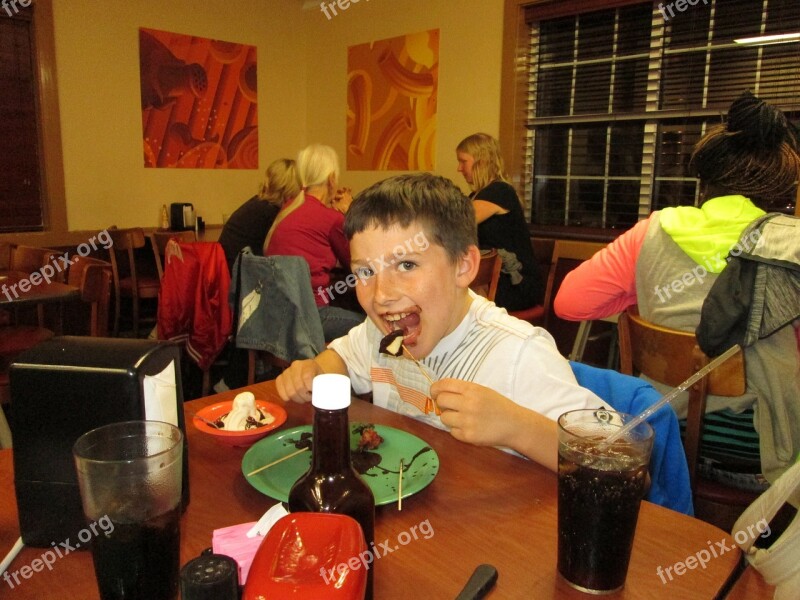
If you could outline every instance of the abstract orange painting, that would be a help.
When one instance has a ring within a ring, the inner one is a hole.
[[[352,170],[434,170],[436,137],[439,55],[439,29],[422,32],[353,46],[348,49],[347,169]]]
[[[143,123],[144,167],[258,169],[257,69],[256,50],[254,46],[150,29],[139,28],[142,123]]]

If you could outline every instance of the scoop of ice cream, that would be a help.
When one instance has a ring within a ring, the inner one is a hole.
[[[251,419],[258,424],[266,424],[265,416],[257,408],[255,402],[255,396],[250,392],[241,392],[234,398],[231,411],[221,419],[223,423],[223,429],[230,431],[242,431],[248,428],[248,419]]]

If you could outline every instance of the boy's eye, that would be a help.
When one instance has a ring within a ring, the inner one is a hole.
[[[357,267],[353,270],[353,274],[360,279],[367,279],[373,276],[375,272],[371,268],[367,267]]]
[[[417,266],[415,262],[407,260],[405,261],[400,261],[398,264],[398,270],[402,272],[407,271],[413,270]]]

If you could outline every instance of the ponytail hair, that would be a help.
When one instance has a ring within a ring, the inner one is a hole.
[[[294,160],[288,159],[277,159],[268,166],[265,172],[265,176],[263,181],[259,188],[258,196],[259,198],[277,206],[282,206],[287,199],[296,197],[299,193],[301,188]]]
[[[302,188],[306,188],[319,185],[325,184],[328,178],[333,174],[337,182],[339,177],[339,165],[337,153],[332,147],[320,144],[312,144],[299,152],[296,163],[299,178]]]

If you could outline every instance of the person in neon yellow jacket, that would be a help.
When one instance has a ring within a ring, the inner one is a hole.
[[[766,213],[758,205],[793,192],[800,173],[797,133],[781,111],[746,92],[732,103],[725,123],[710,128],[693,150],[691,165],[699,175],[703,202],[699,208],[687,206],[667,208],[653,213],[566,276],[555,299],[554,310],[562,318],[574,320],[598,319],[618,313],[636,303],[643,318],[663,326],[693,332],[699,323],[702,304],[718,274],[725,268],[727,254],[745,251],[759,240],[740,237],[748,224]],[[800,447],[800,362],[795,332],[790,325],[745,350],[749,393],[737,398],[708,397],[706,421],[726,431],[724,439],[703,438],[701,473],[745,489],[762,490],[791,464]],[[685,397],[674,405],[679,417],[685,417]],[[778,416],[790,411],[788,422]]]

